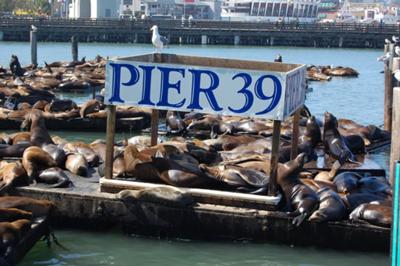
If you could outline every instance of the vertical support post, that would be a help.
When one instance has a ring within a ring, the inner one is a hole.
[[[234,45],[239,45],[240,43],[240,36],[239,35],[235,35],[234,38]]]
[[[202,35],[201,38],[201,43],[202,45],[206,45],[208,42],[207,43],[208,36],[206,35]]]
[[[297,157],[298,151],[298,147],[299,129],[300,111],[300,109],[298,109],[294,114],[292,126],[292,134],[291,153],[291,160],[292,160]]]
[[[159,111],[156,109],[152,109],[151,122],[151,146],[157,145],[158,141],[158,129],[159,115]],[[162,62],[162,54],[156,53],[154,53],[153,56],[152,61],[155,62],[159,63]]]
[[[393,44],[387,44],[389,45],[385,45],[385,48],[384,52],[385,54],[389,52],[390,53],[390,57],[388,61],[384,63],[384,85],[385,89],[384,102],[384,129],[390,131],[391,131],[392,127],[391,122],[392,124],[392,116],[393,94],[393,88],[392,71],[393,51],[394,47]]]
[[[37,62],[37,29],[36,27],[32,25],[31,28],[30,35],[31,53],[31,64],[36,67],[38,63]]]
[[[397,161],[395,165],[396,172],[396,176],[395,181],[393,188],[393,198],[392,203],[393,201],[392,212],[392,219],[391,242],[391,259],[392,263],[391,264],[392,266],[396,266],[400,264],[400,254],[399,239],[400,223],[399,218],[400,212],[399,205],[400,175],[400,161]]]
[[[395,162],[400,160],[400,137],[399,139],[400,133],[400,87],[396,87],[393,91],[394,96],[393,107],[393,118],[392,122],[391,143],[390,166],[390,182],[393,188],[394,183],[395,169]]]
[[[107,105],[107,115],[106,146],[105,171],[105,178],[110,180],[113,176],[114,146],[115,133],[116,117],[116,106],[114,105]]]
[[[278,163],[279,151],[280,139],[281,121],[277,120],[274,120],[273,125],[273,130],[272,147],[270,163],[270,180],[268,190],[268,195],[271,196],[276,196],[277,192],[277,173]]]
[[[76,36],[72,36],[71,40],[72,56],[73,61],[78,61],[78,41]]]

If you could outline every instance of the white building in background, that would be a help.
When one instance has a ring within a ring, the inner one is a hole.
[[[142,11],[141,8],[141,1],[139,0],[123,0],[121,1],[120,12],[120,16],[123,17],[127,17],[127,18],[131,17],[131,18],[137,14]]]
[[[69,6],[69,18],[91,18],[95,19],[102,18],[119,18],[121,0],[71,0]]]
[[[318,6],[319,0],[224,0],[222,7],[221,16],[222,20],[263,21],[287,21],[312,22],[316,21],[318,12]]]

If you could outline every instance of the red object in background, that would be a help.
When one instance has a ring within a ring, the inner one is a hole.
[[[194,0],[184,0],[185,3],[194,3]]]

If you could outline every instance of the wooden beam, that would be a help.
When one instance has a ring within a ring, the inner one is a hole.
[[[291,157],[290,157],[292,161],[297,156],[298,152],[298,147],[299,129],[300,111],[300,107],[294,114],[292,126],[292,130]]]
[[[71,47],[72,57],[73,61],[78,61],[78,40],[76,36],[72,36],[71,41]]]
[[[400,87],[396,87],[393,91],[394,98],[393,101],[393,114],[391,138],[391,143],[390,166],[390,182],[393,188],[394,183],[395,169],[395,163],[400,160]]]
[[[37,30],[35,29],[31,29],[30,34],[31,53],[31,64],[36,67],[38,65],[37,56]]]
[[[110,179],[113,177],[113,170],[114,148],[115,131],[116,119],[116,106],[114,105],[107,105],[107,116],[106,147],[105,169],[105,178]]]
[[[158,127],[159,115],[159,111],[156,109],[152,109],[151,122],[151,146],[157,145],[158,141]]]
[[[277,120],[274,120],[273,125],[273,132],[272,147],[270,163],[270,179],[268,191],[268,195],[271,196],[276,196],[277,194],[277,171],[278,165],[279,151],[280,139],[281,121]]]
[[[392,127],[391,122],[392,124],[392,115],[393,93],[393,80],[392,69],[393,61],[394,45],[392,44],[387,44],[389,45],[385,45],[385,54],[389,52],[391,54],[389,59],[388,61],[384,63],[384,92],[385,90],[384,99],[384,129],[390,131],[391,131]]]

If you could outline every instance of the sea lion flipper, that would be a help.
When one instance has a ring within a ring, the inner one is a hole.
[[[296,226],[296,227],[300,226],[302,222],[303,222],[307,215],[307,213],[303,212],[305,213],[302,213],[294,218],[292,222],[292,224]]]

